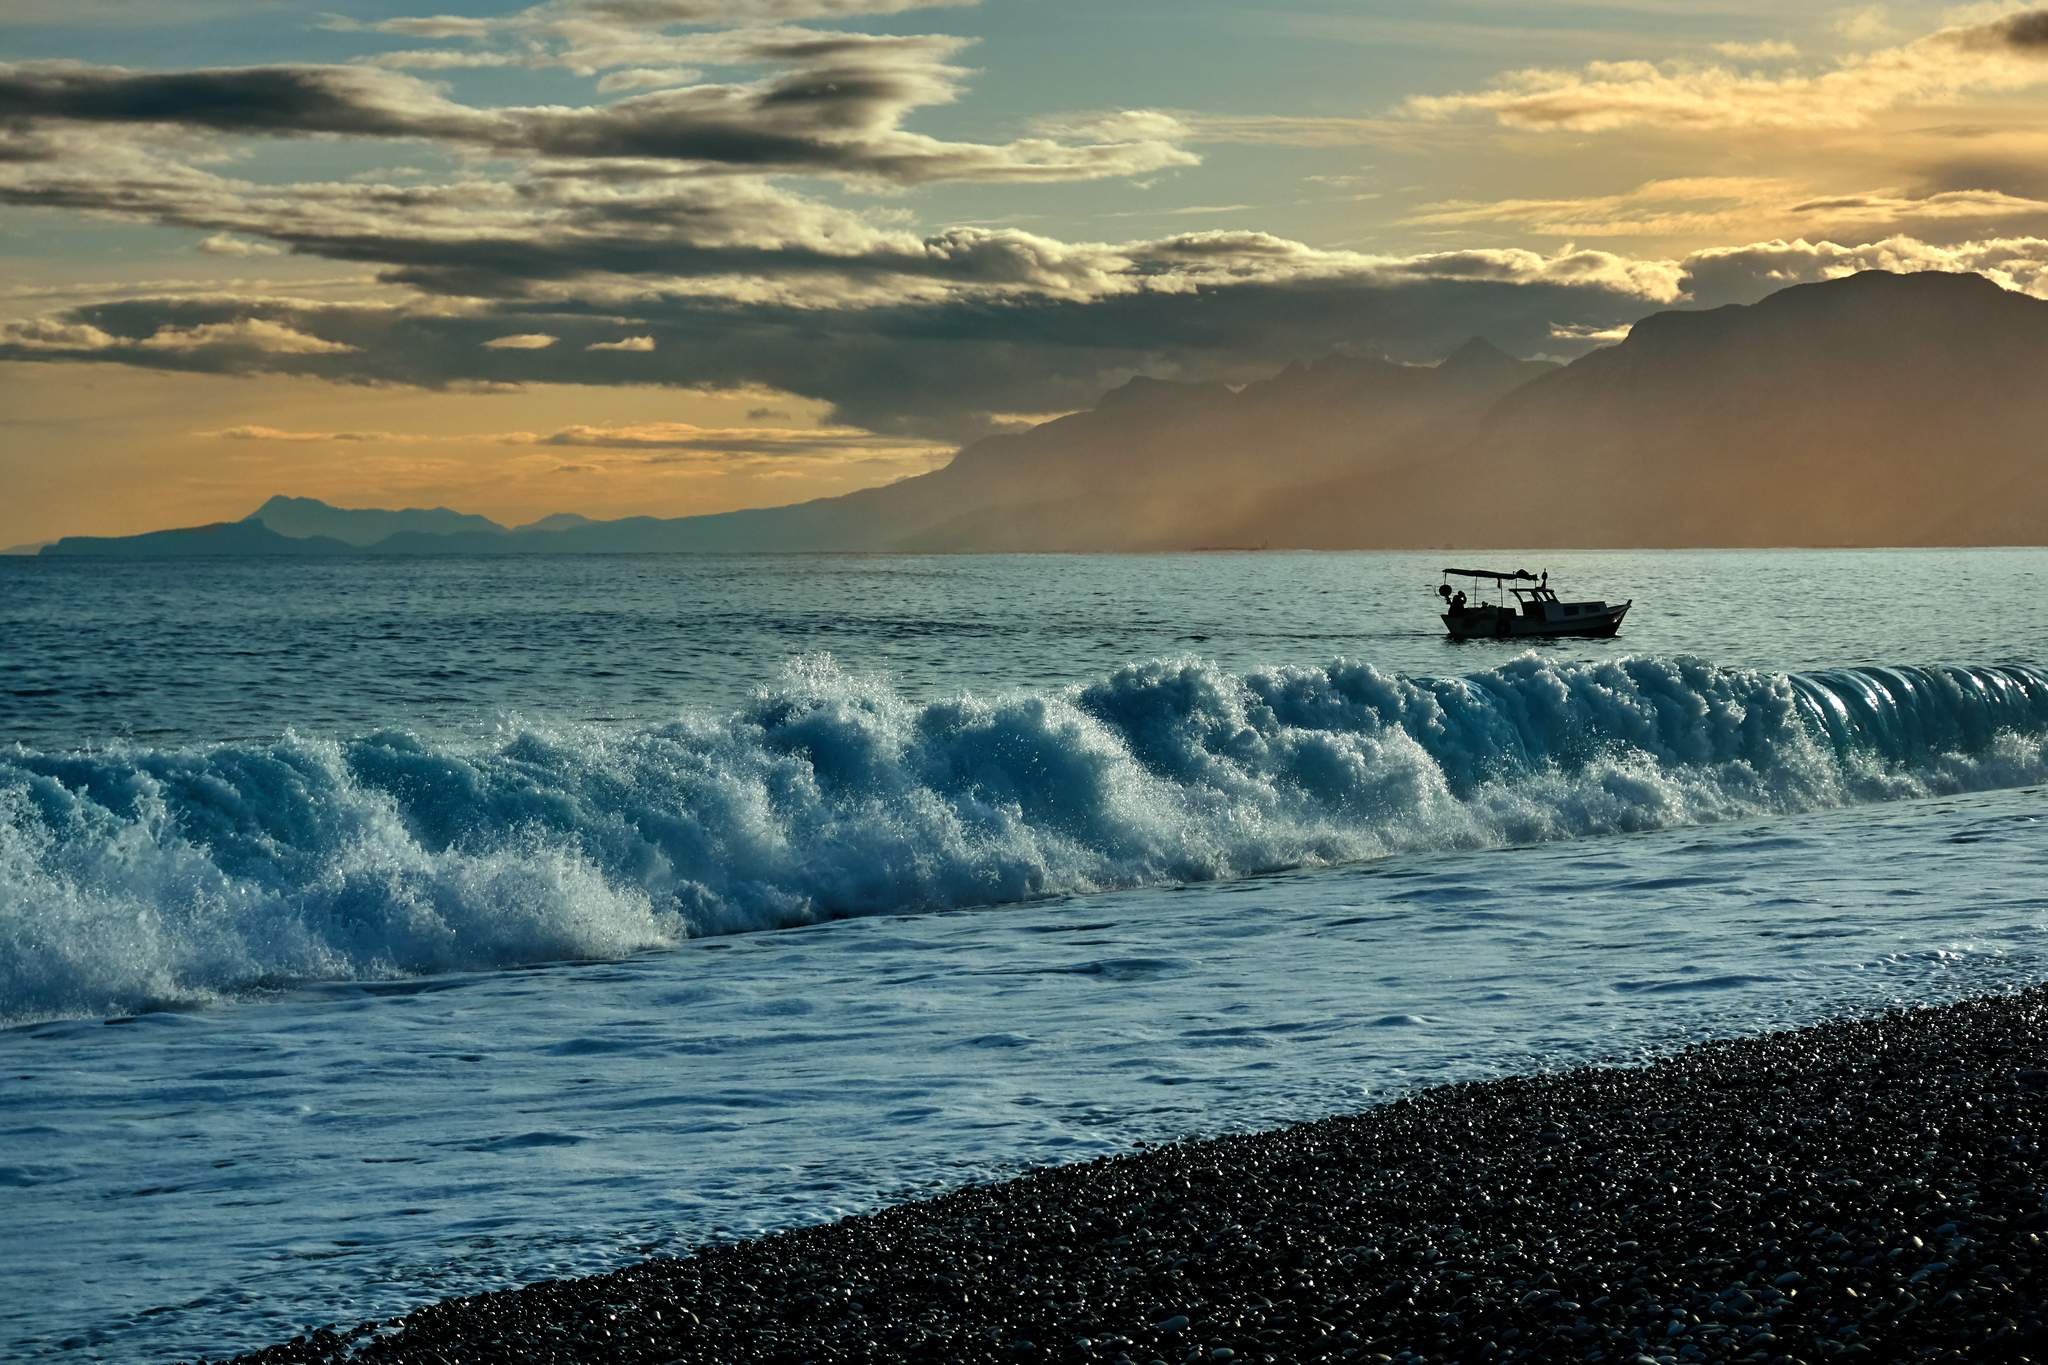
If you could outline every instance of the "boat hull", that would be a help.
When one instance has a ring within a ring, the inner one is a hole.
[[[1610,638],[1616,635],[1632,602],[1587,611],[1577,615],[1557,617],[1532,617],[1516,611],[1469,611],[1442,614],[1442,619],[1452,639],[1589,638]]]

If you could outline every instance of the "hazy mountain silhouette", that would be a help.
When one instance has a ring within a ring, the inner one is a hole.
[[[1270,499],[1246,517],[1238,534],[1262,534],[1285,524],[1297,545],[1866,545],[2043,543],[2048,529],[2048,303],[2002,289],[1978,275],[1874,273],[1787,289],[1754,305],[1657,314],[1637,324],[1628,339],[1516,390],[1494,406],[1474,438],[1458,446],[1418,447],[1402,469],[1354,472]]]
[[[191,557],[223,555],[257,557],[353,554],[360,548],[329,537],[288,537],[254,521],[216,523],[197,527],[172,529],[125,537],[65,537],[41,549],[43,556]]]
[[[1473,342],[1436,367],[1405,366],[1383,360],[1336,357],[1299,364],[1242,390],[1139,378],[1105,396],[1094,409],[967,447],[944,469],[882,489],[886,524],[899,528],[893,547],[920,550],[1146,549],[1285,542],[1284,528],[1238,527],[1248,513],[1281,490],[1402,460],[1416,445],[1469,438],[1494,400],[1556,366],[1515,360],[1483,342]]]
[[[1093,409],[966,446],[947,467],[890,486],[793,506],[688,518],[591,521],[564,513],[509,532],[482,518],[450,533],[410,524],[368,546],[375,553],[885,550],[1119,550],[1268,545],[1276,547],[2041,543],[2048,528],[2048,305],[1969,275],[1873,273],[1785,290],[1755,305],[1653,315],[1621,342],[1564,367],[1516,359],[1476,339],[1431,368],[1340,356],[1302,363],[1244,389],[1140,377],[1105,395]],[[214,527],[144,537],[61,541],[44,553],[327,553],[309,542],[231,542]],[[359,534],[377,518],[460,514],[350,512],[305,500],[272,499],[258,515],[280,502],[317,509],[302,523]]]
[[[576,513],[554,513],[512,529],[519,531],[551,532],[590,523],[593,519]]]
[[[330,537],[356,546],[369,546],[401,532],[417,532],[426,534],[503,533],[506,528],[481,515],[460,513],[447,508],[386,510],[340,508],[314,498],[277,495],[267,499],[248,519],[288,537]]]

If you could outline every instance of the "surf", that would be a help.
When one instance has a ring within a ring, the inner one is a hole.
[[[1668,656],[1566,664],[1531,655],[1466,677],[1407,677],[1354,661],[1230,672],[1198,659],[1153,659],[1070,688],[914,701],[884,678],[848,673],[822,657],[798,660],[741,708],[637,728],[516,726],[488,740],[457,741],[388,730],[346,740],[290,735],[270,744],[0,753],[0,1019],[12,1024],[201,1003],[296,983],[381,979],[633,954],[700,936],[792,927],[836,917],[997,905],[1042,897],[1227,878],[1412,852],[1541,843],[2048,781],[2048,673],[2031,665],[1875,667],[1787,675]]]

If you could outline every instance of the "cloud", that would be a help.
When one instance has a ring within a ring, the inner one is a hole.
[[[964,297],[1085,301],[1126,294],[1191,292],[1261,283],[1345,279],[1395,284],[1430,278],[1582,284],[1665,300],[1676,296],[1669,270],[1598,252],[1466,251],[1410,257],[1321,249],[1259,231],[1193,232],[1125,242],[1069,242],[1015,228],[954,227],[920,235],[799,194],[753,176],[607,178],[581,162],[538,167],[531,174],[436,185],[329,183],[279,186],[230,180],[189,166],[164,170],[146,157],[123,154],[0,168],[0,202],[84,211],[265,240],[290,252],[382,268],[384,281],[460,301],[499,299],[638,314],[645,304],[685,297],[822,309],[934,303]]]
[[[570,425],[549,433],[510,431],[434,435],[405,432],[341,430],[292,430],[257,424],[246,424],[195,433],[203,438],[239,442],[308,445],[322,444],[512,446],[586,449],[600,451],[655,453],[659,456],[741,456],[838,462],[853,458],[912,458],[929,461],[951,454],[951,444],[884,435],[854,427],[763,427],[710,428],[684,422],[649,422],[632,424],[587,423]]]
[[[637,299],[635,334],[654,338],[658,351],[634,357],[633,381],[714,390],[771,389],[821,404],[836,425],[903,438],[957,443],[1001,428],[1000,414],[1073,411],[1136,373],[1238,382],[1266,376],[1295,358],[1343,348],[1430,362],[1480,331],[1520,354],[1548,348],[1553,324],[1609,326],[1641,316],[1657,304],[1611,287],[1641,276],[1660,294],[1677,286],[1680,265],[1577,253],[1470,252],[1421,257],[1334,257],[1283,239],[1240,240],[1238,234],[1191,234],[1134,246],[1123,271],[1155,272],[1165,288],[1148,288],[1149,276],[1109,277],[1110,291],[1069,298],[960,291],[906,302],[883,294],[870,304],[821,309],[772,300],[744,304],[685,294]],[[610,385],[620,380],[619,357],[585,348],[620,338],[616,306],[555,301],[538,313],[517,299],[448,308],[161,296],[92,302],[52,317],[51,325],[90,327],[111,340],[105,350],[26,350],[0,335],[0,359],[106,360],[197,372],[277,370],[348,382],[454,388],[528,383]],[[280,327],[356,348],[343,354],[271,355],[219,347],[172,350],[140,344],[165,328],[187,333],[254,314]],[[527,332],[560,337],[547,351],[489,349],[486,341]]]
[[[614,50],[578,49],[562,55],[563,63],[592,72],[613,64],[639,71],[692,55],[772,70],[755,81],[685,84],[595,106],[473,107],[457,104],[420,79],[371,66],[296,65],[147,72],[67,61],[0,62],[0,121],[37,128],[86,125],[193,130],[250,136],[333,136],[422,140],[517,157],[641,161],[676,164],[829,175],[864,182],[919,184],[953,180],[1025,183],[1106,178],[1195,164],[1198,157],[1157,135],[1066,140],[1038,135],[1000,144],[948,141],[905,130],[903,120],[919,107],[952,103],[968,73],[951,62],[967,40],[939,35],[892,36],[780,29],[673,40],[664,48],[624,32]],[[429,53],[435,67],[475,64],[478,54],[459,51],[446,59]]]
[[[1241,214],[1254,211],[1261,206],[1244,203],[1217,205],[1195,205],[1121,211],[1105,214],[1104,218],[1113,219],[1182,216],[1204,216],[1228,214]]]
[[[1790,60],[1799,56],[1799,49],[1792,43],[1780,40],[1767,40],[1750,42],[1717,42],[1712,45],[1714,51],[1723,56],[1738,60],[1767,62]]]
[[[1172,142],[1185,139],[1189,127],[1182,117],[1165,111],[1148,109],[1124,109],[1044,116],[1033,121],[1033,129],[1042,136],[1091,142],[1154,141]]]
[[[530,351],[546,349],[555,345],[558,340],[557,336],[541,333],[524,333],[496,337],[482,343],[485,349]],[[597,349],[593,346],[585,349]]]
[[[610,72],[598,80],[597,89],[602,93],[612,93],[625,90],[666,88],[687,85],[701,78],[702,72],[692,68],[666,67],[662,68],[636,67]]]
[[[2006,286],[2048,298],[2048,239],[2019,236],[1940,244],[1900,235],[1856,245],[1793,236],[1663,259],[1574,250],[1547,254],[1506,249],[1373,257],[1332,253],[1260,234],[1199,233],[1121,246],[1105,291],[1068,297],[961,292],[822,309],[769,300],[744,304],[687,294],[639,297],[634,332],[657,342],[632,368],[633,381],[702,389],[780,391],[824,405],[834,425],[896,437],[959,441],[999,428],[999,413],[1074,411],[1133,374],[1236,382],[1264,376],[1299,356],[1342,350],[1431,362],[1474,333],[1523,355],[1585,345],[1662,307],[1751,302],[1778,287],[1872,269],[1978,271]],[[0,358],[128,363],[206,372],[263,368],[363,383],[449,386],[618,383],[619,359],[587,348],[621,339],[613,303],[474,301],[459,309],[174,297],[92,302],[0,334]],[[195,337],[251,319],[353,349],[338,353],[269,354],[215,345],[180,350],[142,344],[165,330]],[[488,340],[525,333],[560,337],[544,352],[486,348]]]
[[[754,24],[811,19],[842,19],[863,16],[893,15],[924,9],[974,6],[979,0],[568,0],[554,8],[590,14],[628,24],[653,26],[723,24]]]
[[[117,338],[91,324],[55,318],[32,318],[0,322],[0,348],[30,355],[39,352],[93,352],[119,345]]]
[[[1785,206],[1800,196],[1794,185],[1776,177],[1704,176],[1654,180],[1617,194],[1558,198],[1518,198],[1489,201],[1454,200],[1426,204],[1403,220],[1409,225],[1435,227],[1511,224],[1550,235],[1574,237],[1661,236],[1720,231],[1753,219],[1772,205]]]
[[[580,17],[631,27],[658,29],[673,26],[760,25],[819,19],[831,20],[899,14],[925,9],[974,6],[979,0],[558,0],[499,18],[442,15],[393,18],[370,22],[330,15],[323,26],[336,31],[386,33],[418,38],[484,40],[503,30],[531,28]]]
[[[269,243],[239,238],[223,232],[214,234],[202,240],[197,249],[206,254],[240,257],[274,256],[282,254],[282,248]]]
[[[216,349],[251,350],[279,356],[319,356],[347,353],[357,348],[315,336],[286,324],[259,317],[246,317],[228,321],[209,323],[187,328],[163,326],[135,344],[146,350],[182,352]]]
[[[622,338],[615,341],[590,343],[584,349],[591,351],[608,351],[642,353],[651,353],[656,350],[656,342],[652,336],[641,335]]]
[[[1763,227],[1823,224],[1831,229],[2037,215],[2048,217],[2048,201],[1993,190],[1973,189],[1917,194],[1896,188],[1817,196],[1785,179],[1774,177],[1722,176],[1656,180],[1617,194],[1550,199],[1528,198],[1487,201],[1446,201],[1425,205],[1403,221],[1414,226],[1445,227],[1507,224],[1549,235],[1578,238],[1628,236],[1701,238]]]
[[[339,15],[327,15],[319,25],[329,31],[346,32],[380,32],[427,39],[488,39],[501,22],[490,18],[443,15],[419,17],[401,17],[375,22],[366,22]]]
[[[61,60],[0,63],[0,118],[34,122],[47,120],[126,125],[164,125],[243,134],[334,134],[373,137],[429,137],[487,142],[495,125],[490,116],[449,102],[431,87],[411,77],[359,67],[307,65],[209,69],[179,72],[144,72]]]
[[[262,425],[241,425],[223,429],[194,433],[200,436],[233,441],[289,443],[298,444],[331,443],[417,443],[431,438],[401,433],[358,431],[315,432],[286,430]]]
[[[1949,220],[2048,215],[2048,201],[2017,196],[1994,190],[1956,190],[1916,196],[1900,190],[1883,190],[1813,199],[1792,206],[1791,212],[1813,216],[1837,224],[1890,223],[1905,220]]]
[[[1587,342],[1605,345],[1617,343],[1626,339],[1632,330],[1632,325],[1626,324],[1604,327],[1582,324],[1558,324],[1552,326],[1550,334],[1552,339],[1573,342]]]
[[[112,26],[159,27],[216,21],[224,17],[246,18],[250,9],[275,4],[276,0],[191,0],[152,0],[146,5],[130,0],[10,0],[0,11],[0,26],[23,25],[51,27],[88,24],[101,28]]]
[[[1838,9],[1833,18],[1833,29],[1849,42],[1867,45],[1890,41],[1901,36],[1901,30],[1894,24],[1887,6],[1878,4]]]
[[[1861,127],[1887,110],[2048,85],[2048,11],[2031,11],[1984,23],[1945,28],[1903,45],[1852,55],[1826,71],[1769,75],[1682,62],[1600,61],[1575,70],[1534,68],[1505,73],[1490,90],[1411,98],[1402,108],[1410,117],[1433,121],[1480,113],[1505,126],[1528,130],[1594,132],[1636,127],[1705,131],[1731,129],[1816,129]]]
[[[425,70],[430,71],[532,66],[530,55],[510,52],[467,49],[411,49],[382,53],[366,60],[366,65],[396,70]]]
[[[1904,273],[1931,271],[1980,273],[2008,289],[2048,300],[2048,237],[1996,238],[1941,245],[1906,236],[1895,236],[1857,246],[1803,239],[1777,240],[1694,252],[1684,263],[1687,292],[1702,303],[1745,302],[1783,287],[1844,277],[1867,269]]]
[[[1221,114],[1180,111],[1173,115],[1183,130],[1182,138],[1193,143],[1328,147],[1370,146],[1441,152],[1456,136],[1452,129],[1436,128],[1423,133],[1412,119],[1366,116],[1258,114]]]
[[[736,454],[834,459],[853,453],[877,453],[939,456],[951,453],[950,445],[937,442],[906,442],[903,438],[855,428],[706,428],[679,421],[632,424],[578,424],[534,440],[546,446],[707,454]]]

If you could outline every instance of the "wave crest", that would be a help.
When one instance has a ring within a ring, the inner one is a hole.
[[[2028,784],[2048,779],[2048,674],[2029,666],[1854,669],[1786,676],[1667,657],[1565,665],[1531,656],[1467,678],[1405,678],[1351,661],[1232,674],[1193,659],[1132,664],[1097,682],[1053,692],[912,702],[884,683],[807,659],[741,711],[638,730],[521,730],[490,744],[446,745],[391,731],[344,742],[289,737],[268,746],[0,755],[0,1019],[16,1022],[206,999],[266,984],[360,979],[630,953],[692,936],[788,926],[827,917],[1018,901],[1037,896],[1226,877],[1424,848],[1470,848],[1630,831],[1951,791]]]

